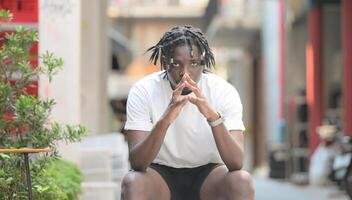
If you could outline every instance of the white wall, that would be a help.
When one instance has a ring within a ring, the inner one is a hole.
[[[75,124],[81,122],[81,95],[82,87],[80,82],[81,76],[81,52],[80,43],[81,39],[80,14],[81,2],[74,0],[54,1],[56,0],[41,0],[39,4],[39,52],[41,54],[47,51],[53,52],[57,56],[63,58],[64,62],[65,62],[63,70],[55,77],[49,86],[46,79],[40,78],[40,95],[44,97],[49,97],[54,98],[57,103],[52,112],[53,119],[61,123],[71,123]]]
[[[107,75],[110,65],[110,51],[108,47],[107,27],[106,4],[106,0],[82,0],[81,9],[81,42],[80,46],[81,50],[81,80],[82,90],[81,97],[82,123],[89,128],[92,134],[106,133],[108,130],[108,114],[107,81]]]
[[[108,105],[106,84],[107,80],[107,71],[109,67],[109,58],[108,43],[106,31],[106,1],[94,0],[64,0],[60,1],[50,0],[40,0],[39,28],[40,36],[40,52],[42,53],[48,50],[52,52],[56,55],[63,58],[65,63],[62,71],[54,78],[53,82],[49,86],[46,80],[41,79],[41,86],[40,92],[41,96],[50,96],[58,102],[53,111],[53,118],[58,121],[64,123],[82,123],[94,134],[107,131],[107,105]]]
[[[253,143],[254,135],[253,128],[256,124],[253,124],[253,107],[254,103],[253,94],[253,70],[252,57],[246,52],[243,49],[239,58],[231,60],[229,60],[228,67],[229,67],[228,71],[229,75],[228,80],[231,84],[235,86],[240,96],[243,107],[243,120],[246,128],[245,135],[245,149],[246,155],[244,163],[244,167],[249,170],[253,168],[253,159],[252,155],[254,155],[253,150]]]
[[[279,126],[280,122],[279,117],[279,23],[279,18],[278,11],[279,1],[266,0],[262,2],[263,7],[262,28],[263,65],[264,79],[265,84],[264,87],[264,92],[265,96],[263,96],[265,103],[265,115],[264,113],[265,119],[267,138],[269,144],[280,143],[282,137]]]
[[[108,113],[107,86],[106,88],[109,55],[106,30],[106,15],[105,13],[106,1],[96,0],[39,0],[39,51],[41,55],[47,50],[64,59],[64,67],[49,85],[46,78],[40,76],[40,85],[39,93],[41,97],[48,97],[53,98],[57,102],[52,112],[52,120],[65,124],[81,124],[87,127],[90,134],[107,133]],[[78,145],[62,145],[61,150],[64,157],[69,160],[75,161],[79,160],[79,155],[76,154]]]

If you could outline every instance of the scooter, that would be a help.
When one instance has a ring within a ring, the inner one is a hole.
[[[338,148],[338,152],[334,158],[332,168],[332,172],[331,176],[333,180],[337,182],[341,189],[345,190],[350,198],[352,200],[352,138],[348,136],[340,136],[336,141],[336,142]]]

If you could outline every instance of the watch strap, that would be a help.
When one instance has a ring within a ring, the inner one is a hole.
[[[213,121],[208,121],[208,123],[211,127],[215,127],[219,125],[225,121],[225,119],[218,113],[220,117],[217,119]]]

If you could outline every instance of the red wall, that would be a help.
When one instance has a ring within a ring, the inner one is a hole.
[[[12,14],[13,12],[13,18],[12,23],[38,23],[38,0],[0,0],[0,8],[6,9],[11,11]]]
[[[31,24],[38,25],[38,0],[0,0],[0,8],[8,10],[13,14],[13,18],[11,22],[7,23],[9,25],[15,25],[13,26],[8,26],[14,28],[18,25],[22,25],[26,26],[27,24]],[[34,42],[29,50],[30,52],[30,62],[35,68],[38,64],[38,42]],[[33,80],[31,85],[26,88],[27,93],[38,97],[38,79]],[[3,38],[5,35],[5,33],[10,33],[15,31],[10,29],[5,31],[0,32],[0,38]],[[11,80],[12,84],[16,82],[15,80]],[[0,41],[0,46],[2,46],[1,39]]]

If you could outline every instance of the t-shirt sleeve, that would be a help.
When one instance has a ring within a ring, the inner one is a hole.
[[[124,129],[127,130],[134,130],[149,131],[151,130],[153,126],[150,115],[150,108],[149,99],[147,93],[144,89],[143,87],[138,86],[134,85],[131,89],[128,96],[126,109],[127,115],[127,121],[126,121]]]
[[[242,118],[243,107],[241,102],[240,97],[237,91],[232,85],[228,85],[222,92],[221,98],[219,99],[221,102],[219,113],[225,118],[224,124],[228,130],[240,130],[244,131],[245,127]]]

